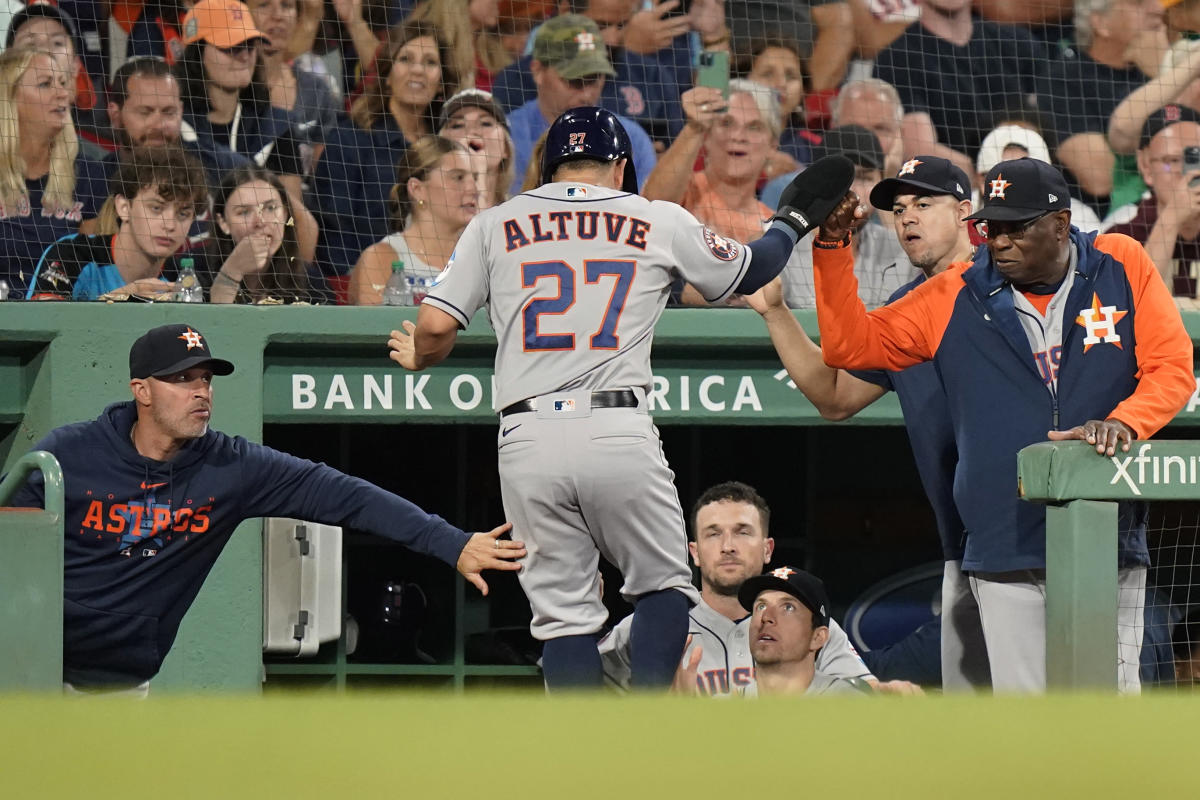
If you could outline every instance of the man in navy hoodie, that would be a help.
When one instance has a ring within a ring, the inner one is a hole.
[[[486,596],[483,569],[518,570],[525,545],[498,538],[511,527],[506,524],[485,533],[468,534],[404,499],[337,470],[209,429],[215,375],[231,375],[234,365],[212,355],[202,334],[190,325],[178,324],[155,327],[137,340],[130,350],[130,384],[134,400],[110,405],[96,420],[63,426],[49,433],[34,449],[51,451],[62,465],[66,493],[63,681],[70,687],[85,690],[143,688],[160,669],[186,612],[235,528],[246,518],[284,516],[370,531],[452,564]],[[44,486],[40,475],[31,479],[14,500],[13,506],[43,506]]]

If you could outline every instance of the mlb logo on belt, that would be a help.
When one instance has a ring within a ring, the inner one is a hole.
[[[558,412],[567,412],[574,411],[576,406],[574,399],[566,399],[564,400],[557,400],[553,401],[553,411]]]

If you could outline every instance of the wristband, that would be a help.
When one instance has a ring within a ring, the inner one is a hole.
[[[240,281],[232,278],[222,270],[219,270],[216,274],[214,282],[219,279],[223,279],[236,287],[240,287]]]
[[[813,247],[818,249],[833,250],[841,249],[850,246],[852,235],[848,230],[842,239],[834,240],[823,239],[819,232],[813,239]]]

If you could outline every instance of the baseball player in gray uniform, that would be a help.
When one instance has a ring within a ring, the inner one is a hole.
[[[741,693],[755,684],[755,666],[751,653],[749,635],[751,616],[737,598],[743,582],[760,574],[773,555],[775,541],[769,535],[770,508],[754,488],[742,482],[730,481],[708,488],[693,505],[690,520],[693,536],[688,548],[700,575],[700,602],[689,612],[689,643],[677,675],[677,688],[720,697]],[[864,663],[835,619],[828,619],[828,640],[815,657],[818,672],[845,679],[859,679],[884,692],[912,694],[921,692],[915,685],[904,681],[879,682]],[[630,669],[629,648],[632,617],[626,617],[599,643],[607,681],[619,688],[628,688]]]
[[[631,627],[632,684],[636,688],[669,687],[685,645],[689,607],[698,601],[686,561],[686,534],[672,475],[646,405],[653,331],[676,277],[683,277],[713,303],[760,288],[781,271],[797,239],[832,210],[853,178],[853,166],[845,158],[816,163],[784,192],[779,212],[763,237],[748,247],[718,236],[677,205],[637,197],[630,142],[617,118],[600,108],[586,107],[565,111],[547,131],[541,186],[476,216],[462,234],[452,258],[421,307],[417,322],[391,334],[391,359],[414,371],[443,361],[477,310],[486,306],[497,340],[494,403],[500,414],[499,469],[505,512],[529,550],[519,579],[532,607],[532,634],[543,643],[543,672],[549,689],[602,687],[603,671],[596,641],[607,618],[597,567],[601,554],[623,574],[622,595],[636,606]]]

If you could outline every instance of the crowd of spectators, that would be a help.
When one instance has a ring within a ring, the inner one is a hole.
[[[539,182],[533,155],[548,124],[566,108],[595,103],[619,115],[633,142],[633,168],[645,196],[682,204],[721,235],[743,241],[757,239],[785,184],[823,153],[843,153],[856,163],[863,193],[919,152],[945,157],[969,174],[978,201],[982,175],[999,161],[1024,154],[1060,167],[1073,189],[1072,222],[1084,232],[1118,230],[1142,241],[1178,297],[1195,297],[1200,256],[1200,190],[1191,184],[1200,159],[1200,0],[1037,0],[1009,3],[963,0],[788,0],[395,0],[377,4],[354,0],[140,0],[57,0],[0,10],[0,127],[0,276],[10,300],[38,296],[32,279],[49,247],[74,234],[115,236],[121,228],[114,174],[146,148],[177,147],[202,166],[210,194],[156,278],[172,284],[183,256],[193,257],[210,300],[377,303],[393,260],[420,274],[440,269],[466,219]],[[858,244],[863,298],[872,307],[915,274],[878,209]],[[218,210],[237,189],[235,175],[280,198],[251,203],[266,235],[239,238]],[[811,308],[810,246],[801,242],[785,275],[787,304]],[[728,80],[698,81],[704,52],[728,58]],[[285,231],[276,234],[268,208],[279,209]],[[696,302],[688,287],[679,285],[675,302]],[[240,279],[220,292],[208,280]]]

